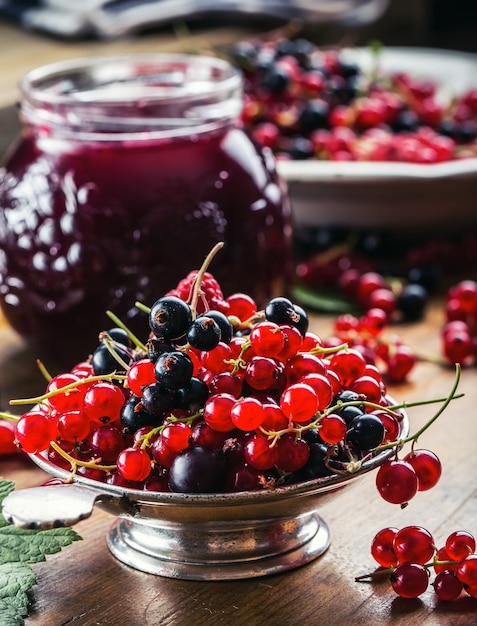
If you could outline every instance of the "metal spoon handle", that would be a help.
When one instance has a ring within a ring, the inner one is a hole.
[[[11,492],[3,501],[3,516],[10,523],[23,528],[44,529],[71,526],[82,520],[87,518],[92,514],[94,505],[100,494],[90,489],[72,484],[59,484],[29,488]]]

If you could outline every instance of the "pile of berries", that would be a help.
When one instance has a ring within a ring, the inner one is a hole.
[[[469,366],[477,363],[477,282],[472,280],[463,280],[450,288],[447,294],[445,308],[445,321],[442,333],[442,348],[444,357],[451,363],[458,363]]]
[[[339,161],[399,161],[415,163],[434,163],[475,156],[477,151],[477,89],[470,90],[444,105],[438,97],[438,85],[426,80],[419,80],[404,73],[384,74],[374,71],[366,75],[358,65],[348,59],[342,51],[321,50],[305,39],[238,42],[230,56],[244,74],[246,99],[242,114],[243,122],[259,143],[272,149],[280,158],[297,159],[314,158]]]
[[[137,304],[148,315],[149,331],[145,345],[110,314],[119,325],[100,334],[100,343],[86,361],[76,364],[70,371],[50,377],[44,395],[10,402],[36,405],[17,419],[15,426],[15,441],[22,450],[34,454],[43,453],[58,466],[95,480],[142,489],[196,493],[254,490],[358,470],[362,462],[384,447],[395,447],[401,436],[402,406],[390,403],[380,372],[361,353],[345,344],[328,347],[316,334],[309,332],[307,312],[283,296],[273,299],[260,311],[251,297],[239,292],[225,298],[213,276],[204,269],[190,274],[176,289],[157,300],[151,308]]]
[[[357,349],[347,344],[328,345],[308,329],[309,321],[305,311],[286,297],[275,297],[261,311],[249,295],[237,292],[225,298],[218,282],[205,270],[221,244],[216,245],[200,270],[191,273],[175,290],[159,298],[150,308],[138,302],[136,306],[148,316],[149,331],[144,345],[111,311],[107,314],[118,325],[100,334],[98,346],[87,360],[52,378],[43,367],[48,382],[45,393],[38,397],[11,401],[12,405],[34,404],[33,408],[15,420],[15,444],[29,454],[45,454],[53,464],[94,480],[130,488],[187,493],[213,493],[257,490],[339,474],[347,476],[359,470],[364,462],[387,448],[396,451],[391,460],[382,464],[377,474],[377,489],[385,500],[403,505],[418,492],[435,486],[441,471],[439,459],[430,451],[413,449],[417,438],[403,433],[403,404],[391,403],[380,370]],[[438,400],[445,404],[419,433],[426,429],[455,396],[458,378],[449,397]],[[407,442],[412,442],[412,451],[400,461],[397,451]]]
[[[421,526],[407,526],[401,529],[390,527],[380,530],[373,539],[371,545],[371,554],[380,567],[376,572],[355,578],[359,580],[376,580],[388,575],[395,593],[404,598],[415,598],[423,594],[428,588],[431,581],[431,571],[435,574],[432,585],[439,600],[450,601],[455,600],[465,592],[468,596],[477,597],[477,559],[475,538],[468,531],[455,531],[450,534],[441,548],[437,548],[432,534]]]
[[[354,305],[364,311],[371,309],[379,308],[385,313],[388,320],[411,321],[416,321],[422,318],[428,301],[428,289],[416,278],[415,282],[400,280],[395,276],[388,278],[374,268],[372,263],[362,256],[345,252],[334,255],[330,249],[331,254],[315,255],[299,263],[296,268],[296,275],[298,280],[305,285],[313,288],[328,287],[337,287],[344,296],[350,301],[350,306]]]

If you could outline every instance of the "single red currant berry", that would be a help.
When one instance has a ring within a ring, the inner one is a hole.
[[[439,480],[442,472],[442,466],[440,461],[434,453],[428,450],[422,449],[410,451],[404,458],[404,461],[408,462],[414,469],[417,475],[418,481],[418,491],[425,491],[435,486]]]
[[[385,463],[380,467],[376,475],[376,486],[382,498],[386,501],[395,504],[405,505],[417,493],[418,487],[418,480],[417,475],[413,467],[408,463],[402,460],[392,460]]]
[[[328,408],[335,394],[334,393],[333,387],[328,377],[323,374],[311,373],[300,378],[298,382],[307,384],[315,390],[318,400],[318,410],[323,411]]]
[[[439,573],[434,580],[433,585],[436,594],[439,599],[445,601],[452,601],[458,598],[461,594],[463,589],[463,585],[458,579],[453,571],[446,569]]]
[[[448,570],[455,571],[457,567],[457,563],[450,563],[451,559],[446,550],[445,547],[442,547],[437,550],[435,561],[434,568],[435,573],[437,574],[443,571]]]
[[[332,444],[336,444],[343,440],[346,434],[347,426],[343,418],[335,414],[328,414],[323,417],[320,423],[319,433],[321,438],[325,443]]]
[[[266,431],[277,431],[288,427],[288,419],[279,406],[275,404],[271,403],[263,403],[264,415],[264,419],[261,425],[261,428]]]
[[[57,421],[57,428],[59,436],[64,440],[74,442],[83,440],[88,436],[91,427],[91,423],[89,418],[84,411],[78,410],[72,410],[61,414]]]
[[[52,378],[49,382],[46,388],[46,393],[58,392],[48,398],[48,404],[59,411],[73,410],[81,408],[83,400],[85,386],[72,387],[69,391],[62,392],[61,390],[69,385],[76,383],[81,379],[78,375],[70,373],[63,373]]]
[[[262,403],[257,399],[253,397],[244,397],[236,401],[230,412],[231,419],[235,427],[236,427],[244,431],[252,431],[258,429],[264,420],[265,415]]]
[[[415,353],[407,346],[399,344],[390,352],[386,361],[387,368],[386,373],[387,378],[392,382],[397,384],[403,382],[414,367],[417,359]]]
[[[469,554],[469,555],[460,560],[457,566],[456,571],[456,575],[458,579],[461,583],[467,587],[477,588],[477,554]]]
[[[372,540],[371,547],[371,553],[376,562],[381,566],[387,568],[396,566],[398,562],[394,549],[394,539],[399,529],[392,527],[388,527],[379,531]]]
[[[297,383],[288,387],[283,393],[280,400],[280,405],[285,415],[292,421],[300,423],[306,422],[313,418],[318,409],[318,401],[317,394],[311,386],[303,383]]]
[[[154,363],[149,359],[142,359],[132,363],[127,372],[127,384],[130,390],[138,397],[142,396],[142,391],[144,387],[156,382],[154,371]]]
[[[18,452],[18,448],[15,443],[15,424],[13,421],[5,420],[0,419],[0,457],[9,455],[14,454]]]
[[[366,362],[362,354],[356,350],[351,348],[338,351],[332,357],[329,366],[329,368],[337,373],[344,385],[347,385],[364,374],[365,372]]]
[[[177,422],[175,423],[166,425],[162,431],[161,436],[166,446],[172,450],[178,452],[188,447],[192,432],[191,428],[186,422]]]
[[[272,468],[276,465],[278,458],[278,450],[276,445],[271,446],[271,442],[266,436],[259,433],[256,433],[246,441],[244,448],[244,455],[246,463],[258,470],[264,470]]]
[[[126,448],[118,454],[117,461],[117,470],[125,480],[141,481],[145,480],[149,475],[152,469],[151,460],[147,451],[140,448]]]
[[[254,326],[250,333],[249,339],[253,350],[256,355],[274,358],[283,350],[285,343],[285,337],[279,325],[275,323],[267,321],[264,321]]]
[[[448,555],[451,560],[459,560],[475,552],[476,546],[476,541],[473,535],[466,531],[455,531],[449,535],[446,541],[445,548]]]
[[[276,465],[283,471],[288,472],[292,472],[296,471],[305,465],[309,458],[310,454],[310,449],[307,443],[302,439],[297,439],[295,435],[291,433],[281,436],[277,443],[277,457]]]
[[[37,453],[48,449],[50,442],[56,437],[57,433],[55,426],[51,420],[45,415],[39,412],[32,411],[26,413],[19,418],[15,426],[15,439],[21,449],[28,453]]]
[[[121,411],[125,401],[125,397],[122,389],[112,383],[105,381],[100,381],[89,387],[84,396],[83,409],[91,421],[102,423],[107,423],[119,420]]]
[[[421,564],[409,562],[405,562],[397,566],[391,576],[391,583],[394,590],[400,597],[407,598],[415,598],[423,594],[427,589],[429,582],[429,576],[425,567]]]
[[[208,426],[214,430],[221,432],[227,432],[235,428],[231,418],[231,411],[236,402],[236,398],[230,394],[220,393],[209,397],[203,408],[203,417]]]
[[[227,315],[237,317],[242,323],[254,316],[257,311],[257,306],[254,300],[249,295],[242,293],[235,293],[226,298],[229,307]]]
[[[419,526],[412,525],[405,527],[398,531],[394,539],[393,548],[399,562],[409,561],[424,565],[431,559],[436,550],[433,537],[431,533],[425,529]]]

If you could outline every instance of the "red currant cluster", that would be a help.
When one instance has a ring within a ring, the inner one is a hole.
[[[408,504],[409,500],[415,496],[418,491],[427,491],[436,485],[440,478],[442,471],[441,463],[438,457],[431,451],[424,449],[413,449],[402,459],[396,458],[381,465],[376,475],[376,486],[383,499],[393,504],[400,504],[402,508]]]
[[[477,361],[477,282],[472,280],[463,280],[448,290],[445,308],[445,315],[446,319],[442,333],[443,345],[443,354],[450,363],[459,363],[463,365],[474,365]]]
[[[325,345],[330,347],[344,342],[363,355],[368,364],[368,369],[376,370],[382,373],[386,380],[393,383],[401,383],[405,381],[417,362],[417,357],[413,349],[403,343],[398,335],[394,334],[390,335],[385,332],[388,325],[388,319],[384,311],[379,308],[372,308],[359,318],[352,314],[341,314],[334,321],[334,335],[326,339]]]
[[[469,90],[447,105],[439,101],[437,84],[427,80],[419,80],[404,73],[386,74],[375,71],[366,75],[357,64],[347,59],[344,53],[334,50],[320,50],[304,39],[282,39],[273,41],[239,42],[232,51],[232,59],[241,69],[245,78],[246,99],[242,115],[244,122],[259,143],[269,147],[282,158],[302,159],[315,158],[339,161],[402,161],[416,163],[433,163],[474,156],[476,152],[477,123],[477,90]]]
[[[338,252],[331,249],[321,254],[317,254],[298,264],[296,268],[296,274],[298,281],[312,288],[321,287],[337,287],[340,291],[349,301],[351,306],[356,305],[361,311],[368,311],[374,309],[380,309],[383,313],[382,317],[387,323],[395,320],[404,321],[416,321],[422,318],[428,301],[428,293],[426,288],[418,282],[413,282],[395,278],[389,279],[373,268],[372,263],[363,255],[347,252]]]
[[[472,534],[466,531],[456,531],[450,534],[441,548],[437,549],[433,536],[429,531],[419,526],[408,526],[399,530],[390,526],[380,530],[373,539],[371,545],[371,554],[380,567],[375,573],[356,577],[356,581],[375,580],[388,575],[394,590],[402,598],[415,598],[421,595],[429,588],[431,570],[436,574],[432,584],[439,600],[450,601],[457,599],[463,592],[472,597],[477,597],[477,567],[476,542]]]

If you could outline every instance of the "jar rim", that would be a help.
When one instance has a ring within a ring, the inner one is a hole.
[[[26,122],[51,126],[65,132],[97,134],[104,139],[105,135],[120,133],[136,134],[144,131],[176,134],[185,128],[188,133],[193,126],[194,132],[225,124],[236,118],[241,110],[243,94],[242,77],[238,70],[228,62],[218,57],[188,54],[148,53],[133,55],[84,57],[48,64],[29,71],[21,80],[19,85],[22,96],[20,112]]]

